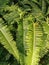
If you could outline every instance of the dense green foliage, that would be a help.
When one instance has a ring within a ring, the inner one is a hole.
[[[49,0],[0,0],[0,65],[49,65]]]

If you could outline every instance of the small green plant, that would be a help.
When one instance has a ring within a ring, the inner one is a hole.
[[[15,0],[0,0],[0,65],[49,65],[49,1],[47,0],[17,0],[19,1]]]

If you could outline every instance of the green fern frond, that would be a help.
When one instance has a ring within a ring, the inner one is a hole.
[[[41,52],[41,50],[43,50],[43,46],[45,45],[44,41],[43,41],[43,34],[45,33],[43,32],[42,27],[40,26],[40,24],[37,23],[34,23],[34,21],[33,21],[33,16],[30,15],[27,16],[27,18],[23,18],[23,20],[19,21],[19,23],[18,23],[18,29],[17,29],[18,37],[16,39],[17,42],[19,43],[17,44],[20,48],[23,48],[23,46],[21,46],[23,44],[24,45],[24,48],[25,50],[23,50],[25,54],[26,53],[26,55],[23,55],[22,53],[20,54],[20,58],[23,58],[23,60],[21,61],[22,62],[24,63],[24,65],[38,65],[38,63],[40,59],[40,52]],[[21,42],[21,44],[19,42]],[[28,62],[30,62],[28,63]],[[20,40],[19,40],[20,39]],[[43,43],[43,44],[42,43]],[[20,46],[21,46],[21,47]],[[41,49],[42,48],[42,49]],[[20,49],[21,50],[21,49]],[[22,64],[23,65],[23,64]]]
[[[26,48],[25,48],[27,53],[27,56],[23,58],[25,59],[25,65],[38,65],[38,63],[40,59],[40,52],[42,47],[43,48],[43,46],[44,44],[42,46],[43,40],[42,41],[43,34],[41,27],[38,23],[33,23],[33,21],[31,20],[31,18],[28,18],[28,22],[27,19],[24,21],[24,27],[25,29],[24,29],[24,43]],[[28,62],[30,62],[28,63]],[[30,19],[30,20],[29,19]],[[30,41],[31,40],[31,41]]]
[[[6,27],[8,26],[3,26],[2,22],[1,24],[0,22],[0,41],[1,43],[9,52],[10,53],[19,61],[19,53],[17,48],[16,45],[15,41],[13,41],[13,38],[8,28]]]
[[[25,13],[25,11],[22,11],[21,8],[15,5],[13,5],[10,7],[5,8],[6,12],[8,9],[8,11],[12,11],[11,12],[4,15],[3,16],[5,20],[6,20],[9,25],[10,25],[16,21],[17,22],[22,18]],[[15,13],[16,13],[16,14],[15,15]]]
[[[46,48],[49,49],[49,25],[48,21],[44,22],[46,21],[42,22],[43,27],[44,31],[47,35],[45,42],[46,40]]]

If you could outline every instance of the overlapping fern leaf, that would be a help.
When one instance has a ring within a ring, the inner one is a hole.
[[[9,30],[8,30],[7,26],[4,26],[1,22],[0,25],[0,42],[10,53],[14,55],[15,58],[18,59],[19,62],[19,54],[18,50],[16,46],[16,44],[13,40],[13,39],[12,35],[11,35]],[[1,20],[0,19],[0,21],[1,21]]]

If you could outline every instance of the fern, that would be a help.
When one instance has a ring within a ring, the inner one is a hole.
[[[12,54],[13,54],[16,59],[18,59],[19,62],[19,57],[18,50],[16,46],[16,44],[13,40],[13,38],[10,33],[7,27],[8,26],[2,26],[4,25],[0,23],[0,40],[1,44],[3,44],[6,49]]]
[[[28,64],[28,65],[32,65],[33,64],[33,65],[38,65],[39,59],[40,58],[40,55],[39,54],[40,54],[40,50],[42,49],[40,47],[42,47],[42,46],[39,46],[42,45],[42,39],[39,36],[42,36],[42,32],[40,31],[40,26],[38,30],[38,24],[37,23],[33,24],[34,28],[31,28],[34,29],[33,31],[34,31],[34,33],[32,33],[32,36],[34,34],[34,38],[32,38],[33,39],[32,45],[30,45],[31,43],[28,44],[29,46],[28,48],[30,48],[28,49],[28,53],[27,53],[28,54],[28,58],[26,58],[26,63],[27,63],[26,65]],[[37,34],[37,38],[36,38],[36,34]],[[29,53],[29,49],[30,49],[30,53]],[[28,37],[30,39],[30,37]],[[32,46],[31,48],[30,46]],[[28,60],[30,58],[30,60]],[[39,45],[39,44],[41,44]],[[29,54],[31,54],[29,55]],[[30,56],[32,56],[30,57]],[[31,61],[33,61],[31,62]],[[36,24],[37,24],[37,25]],[[41,33],[40,32],[41,32]],[[38,33],[38,34],[37,33]],[[29,41],[29,40],[28,41]],[[40,41],[39,40],[40,40]],[[32,49],[31,49],[32,48]],[[30,62],[29,61],[30,61]],[[28,62],[29,62],[29,63]],[[29,64],[30,63],[30,64]]]
[[[17,30],[19,35],[19,37],[17,37],[17,40],[18,42],[22,42],[23,45],[23,44],[25,49],[24,52],[26,52],[26,56],[24,56],[24,58],[23,58],[23,63],[24,63],[24,65],[31,65],[31,64],[37,65],[39,61],[39,58],[40,58],[40,51],[43,50],[43,45],[45,45],[45,43],[43,43],[44,42],[44,40],[42,40],[44,35],[44,33],[43,31],[41,25],[39,25],[38,23],[33,23],[34,21],[32,21],[33,20],[31,14],[30,16],[27,16],[27,18],[23,19],[23,22],[21,23],[22,20],[21,20],[20,23],[18,24],[18,30]],[[21,38],[22,37],[22,39],[23,41],[21,41],[21,39],[20,39],[20,41],[19,41],[19,38]],[[19,46],[20,48],[23,48],[23,46]],[[23,32],[23,34],[20,34],[20,32],[22,33]],[[36,56],[33,55],[38,54]],[[20,49],[20,51],[23,51]],[[37,60],[34,60],[34,58]],[[42,45],[42,43],[44,44]],[[17,44],[20,45],[20,44]],[[22,57],[23,57],[23,54]],[[23,35],[21,36],[21,35]],[[36,37],[38,37],[36,38]],[[39,40],[41,40],[39,41]],[[35,42],[37,42],[35,43]],[[35,46],[35,48],[34,47]],[[36,47],[36,46],[38,46]],[[42,49],[41,48],[42,47]],[[35,49],[35,48],[37,48]],[[32,57],[34,57],[32,58]],[[29,58],[31,58],[29,59]],[[22,24],[23,24],[23,25]],[[35,37],[35,38],[34,38]],[[37,40],[36,40],[37,39]],[[31,41],[30,40],[31,40]],[[41,45],[41,46],[40,45]],[[36,56],[37,56],[37,57]],[[28,63],[29,62],[29,63]],[[35,64],[34,64],[35,63]]]
[[[47,0],[17,0],[19,1],[15,0],[0,0],[0,64],[3,65],[4,65],[5,62],[5,65],[46,65],[44,64],[48,65],[49,63],[48,64],[49,59],[45,58],[45,55],[49,57],[48,55],[49,55],[48,51],[49,53],[49,1]],[[4,59],[4,63],[2,63],[3,61]]]

